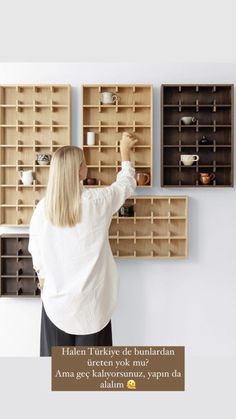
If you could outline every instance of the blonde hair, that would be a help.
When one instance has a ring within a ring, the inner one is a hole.
[[[79,177],[80,166],[84,158],[83,150],[78,147],[74,146],[63,146],[56,150],[52,157],[49,171],[49,175],[45,198],[45,206],[46,216],[53,225],[63,227],[74,227],[80,220],[80,206],[81,194],[83,186]]]

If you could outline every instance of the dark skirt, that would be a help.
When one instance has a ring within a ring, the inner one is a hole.
[[[41,324],[40,339],[40,356],[51,356],[51,347],[54,346],[112,346],[112,332],[111,319],[108,323],[103,329],[95,333],[90,334],[86,335],[77,335],[69,334],[56,327],[48,317],[42,304]]]

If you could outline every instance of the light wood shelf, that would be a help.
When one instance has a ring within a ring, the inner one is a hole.
[[[71,140],[71,90],[69,85],[0,85],[0,167],[1,171],[0,178],[0,224],[6,226],[28,226],[34,207],[44,194],[47,183],[49,165],[39,165],[36,160],[38,153],[47,153],[52,155],[59,147],[70,144]],[[32,170],[34,179],[32,185],[23,185],[20,179],[19,171],[26,169]]]
[[[153,89],[151,85],[146,85],[142,84],[138,85],[127,84],[123,85],[92,85],[82,85],[82,104],[81,109],[83,148],[88,168],[88,178],[95,178],[97,181],[97,185],[85,185],[89,187],[101,187],[109,185],[115,181],[117,173],[121,165],[114,162],[120,161],[120,152],[119,143],[122,133],[126,131],[134,134],[139,140],[132,153],[131,159],[137,172],[143,171],[150,174],[150,183],[144,187],[150,188],[152,186],[153,176],[152,164],[153,154],[153,114]],[[119,99],[115,104],[103,104],[101,101],[101,92],[110,91],[117,95]],[[92,130],[95,134],[95,144],[91,146],[87,144],[87,132]]]
[[[135,215],[128,217],[119,216],[119,212],[113,216],[109,232],[109,238],[114,257],[131,259],[136,258],[153,259],[183,259],[188,257],[188,198],[185,196],[156,196],[132,196],[127,201],[128,205],[133,205]]]

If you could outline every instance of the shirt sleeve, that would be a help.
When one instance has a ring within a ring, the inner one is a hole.
[[[132,162],[128,161],[122,161],[121,166],[121,171],[118,172],[117,176],[116,181],[111,184],[111,186],[103,188],[102,192],[107,202],[108,206],[109,215],[111,216],[118,211],[120,207],[124,204],[125,200],[131,196],[135,191],[137,184],[135,176],[135,170]]]
[[[28,250],[32,257],[33,268],[36,272],[37,270],[38,276],[39,278],[43,278],[44,276],[40,254],[39,237],[38,215],[38,208],[36,205],[36,207],[31,218],[29,228],[29,237]]]

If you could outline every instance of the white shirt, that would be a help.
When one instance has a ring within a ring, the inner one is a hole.
[[[73,227],[58,227],[51,224],[46,218],[44,210],[45,197],[41,199],[35,208],[30,223],[28,249],[32,256],[34,270],[39,270],[39,278],[44,278],[44,283],[41,292],[41,296],[46,313],[52,322],[60,329],[71,334],[89,334],[97,332],[106,326],[110,320],[117,302],[119,282],[118,270],[109,244],[109,228],[113,214],[117,212],[127,198],[133,194],[136,187],[135,170],[131,162],[123,160],[121,170],[117,175],[116,181],[110,186],[102,188],[84,188],[81,197],[81,221]]]

